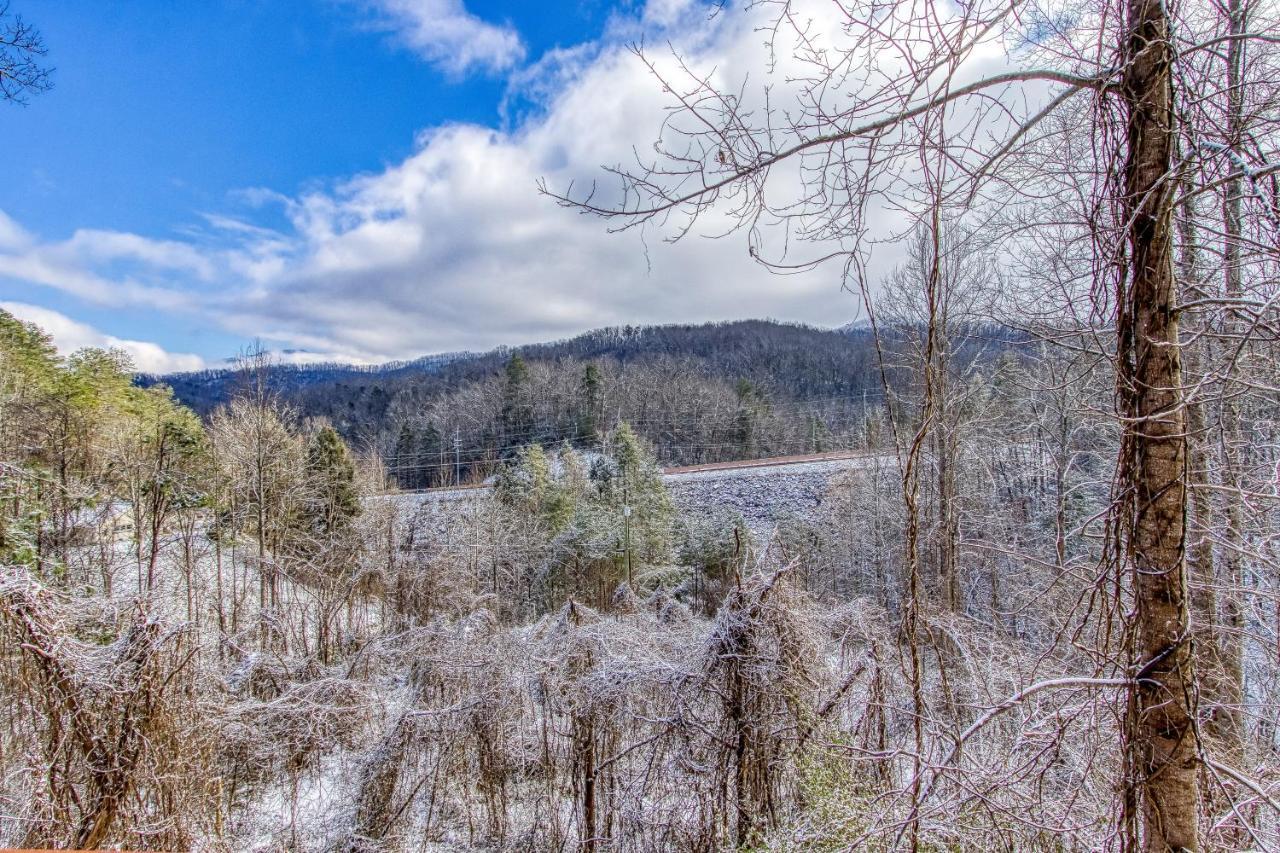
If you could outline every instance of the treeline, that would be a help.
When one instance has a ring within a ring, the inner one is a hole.
[[[654,448],[662,465],[686,464],[828,450],[865,444],[868,435],[867,415],[880,410],[883,394],[878,390],[799,402],[745,379],[731,381],[708,374],[689,358],[660,357],[635,364],[571,360],[531,362],[515,353],[499,374],[478,379],[461,388],[430,396],[405,393],[387,412],[386,425],[370,439],[400,487],[412,489],[476,481],[492,475],[525,445],[558,446],[565,443],[585,451],[599,451],[603,437],[626,422]]]
[[[855,394],[879,388],[870,338],[860,330],[825,330],[794,324],[754,320],[696,325],[609,327],[562,341],[501,348],[482,354],[452,354],[371,368],[333,365],[304,366],[276,365],[270,368],[267,381],[272,390],[306,417],[327,417],[348,440],[374,432],[399,403],[433,398],[500,374],[515,352],[531,363],[601,362],[624,366],[679,358],[701,374],[735,381],[743,379],[790,399],[810,399]],[[139,377],[140,385],[167,383],[179,399],[203,416],[234,395],[241,381],[237,368],[197,373]]]
[[[881,411],[912,392],[914,381],[906,365],[906,350],[918,344],[920,329],[910,320],[882,332],[881,355],[889,354],[882,373],[874,349],[862,332],[828,332],[769,323],[737,323],[691,329],[605,330],[575,340],[575,357],[538,358],[540,347],[509,355],[500,368],[451,388],[422,385],[403,388],[387,407],[381,427],[367,437],[401,488],[418,489],[480,480],[495,473],[503,462],[527,444],[569,444],[583,450],[598,449],[601,437],[625,422],[654,449],[662,465],[685,465],[876,446],[883,441]],[[1012,330],[972,323],[954,331],[953,356],[967,380],[992,374],[1001,355],[1015,353],[1024,340]],[[651,350],[628,359],[607,356],[609,343],[630,337],[657,341]]]
[[[281,606],[278,578],[301,571],[322,573],[346,559],[343,538],[361,511],[355,461],[335,429],[319,422],[304,420],[270,394],[260,373],[247,375],[245,390],[202,421],[164,386],[136,387],[128,357],[114,350],[87,349],[62,359],[44,332],[0,310],[0,535],[0,564],[27,568],[34,579],[58,588],[94,589],[109,597],[121,589],[147,595],[160,584],[161,553],[177,538],[181,543],[180,575],[188,618],[198,619],[197,564],[207,545],[216,556],[216,616],[219,627],[233,633],[242,629],[252,591],[236,567],[236,543],[251,542],[259,616]],[[251,630],[271,631],[268,618]]]
[[[385,366],[381,369],[268,367],[264,382],[301,415],[331,422],[350,445],[372,450],[403,489],[418,489],[484,479],[526,444],[557,445],[567,442],[583,450],[599,449],[600,437],[625,421],[654,448],[661,465],[681,465],[859,447],[875,442],[875,415],[884,405],[885,376],[894,389],[908,380],[891,366],[882,377],[868,329],[825,330],[765,320],[697,325],[606,328],[563,341],[477,355]],[[178,398],[206,413],[244,382],[240,372],[221,372],[167,376]],[[1024,341],[1017,332],[995,326],[974,324],[956,337],[958,357],[989,363],[992,357]]]

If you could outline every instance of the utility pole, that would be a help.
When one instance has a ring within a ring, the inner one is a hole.
[[[863,393],[862,410],[863,432],[863,446],[864,450],[870,450],[870,435],[867,404],[867,392],[864,387]]]
[[[460,454],[461,443],[460,436],[460,428],[455,425],[455,435],[453,441],[455,453],[455,486],[461,486],[461,477]]]
[[[631,513],[632,509],[629,503],[628,491],[624,474],[624,503],[623,507],[624,525],[624,544],[626,564],[626,573],[628,586],[634,588],[633,583],[632,553],[631,546]]]
[[[693,568],[694,594],[695,612],[700,614],[702,605],[701,584],[701,567],[695,562]]]

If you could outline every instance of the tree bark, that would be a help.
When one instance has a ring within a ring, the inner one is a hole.
[[[1135,593],[1135,685],[1131,711],[1128,756],[1140,797],[1143,849],[1160,852],[1198,849],[1197,803],[1197,756],[1193,718],[1194,683],[1185,568],[1186,432],[1173,268],[1174,124],[1169,17],[1161,0],[1129,0],[1125,65],[1121,93],[1127,113],[1127,154],[1124,176],[1124,220],[1128,225],[1128,291],[1118,313],[1118,388],[1125,416],[1121,487],[1128,487],[1128,555]]]

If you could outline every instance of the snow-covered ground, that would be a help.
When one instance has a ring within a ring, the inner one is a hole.
[[[682,510],[692,514],[714,514],[726,512],[739,513],[756,537],[767,537],[780,520],[789,517],[807,518],[822,504],[833,486],[843,475],[875,466],[895,464],[892,456],[870,456],[866,457],[825,459],[774,465],[701,470],[666,474],[664,480],[673,499]]]
[[[865,470],[877,465],[893,467],[897,463],[892,453],[874,456],[831,458],[775,464],[745,464],[741,466],[663,473],[663,480],[680,510],[697,515],[739,513],[756,536],[767,537],[779,521],[788,517],[807,517],[823,502],[832,486],[843,473]],[[460,511],[471,501],[487,497],[491,491],[486,487],[455,489],[438,489],[425,492],[386,496],[382,500],[394,500],[413,512],[431,504],[445,516]]]

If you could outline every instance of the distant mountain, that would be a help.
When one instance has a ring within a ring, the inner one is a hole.
[[[268,388],[286,399],[293,400],[306,388],[354,382],[364,383],[412,375],[430,375],[453,363],[479,357],[475,353],[458,352],[429,355],[406,361],[394,361],[376,365],[357,365],[333,362],[320,362],[305,364],[273,364],[267,370]],[[233,366],[199,371],[167,374],[139,374],[134,380],[142,387],[163,384],[170,386],[179,400],[200,414],[206,415],[219,405],[228,401],[246,380],[244,371]]]
[[[336,420],[341,424],[353,409],[375,418],[380,404],[396,390],[412,384],[420,392],[435,386],[451,389],[470,380],[498,372],[515,351],[527,361],[602,360],[631,364],[660,357],[688,357],[697,361],[712,374],[778,387],[788,397],[803,399],[860,391],[876,378],[869,373],[868,330],[851,326],[830,330],[764,319],[693,325],[630,326],[601,328],[566,340],[495,349],[485,353],[454,352],[371,366],[330,363],[270,366],[268,373],[269,388],[301,409],[304,415],[333,415],[329,398],[339,398],[345,411]],[[138,376],[138,383],[145,386],[163,383],[173,388],[176,397],[203,416],[228,400],[244,381],[244,374],[233,367],[195,372]]]

